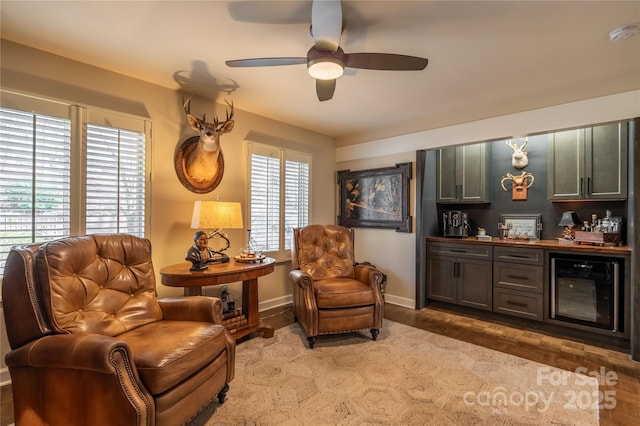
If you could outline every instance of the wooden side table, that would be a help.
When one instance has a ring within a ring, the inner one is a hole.
[[[218,264],[210,264],[207,269],[200,271],[190,271],[191,263],[185,262],[165,267],[160,270],[161,284],[173,287],[184,287],[185,296],[202,295],[202,287],[206,286],[219,285],[242,281],[242,313],[246,316],[247,324],[229,330],[236,340],[255,331],[261,332],[264,338],[273,337],[274,331],[273,327],[259,322],[258,301],[258,277],[270,274],[274,271],[275,259],[266,257],[262,262],[252,263],[243,263],[237,262],[233,259],[226,263]]]

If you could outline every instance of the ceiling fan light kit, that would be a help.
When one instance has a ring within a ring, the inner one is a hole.
[[[225,61],[229,67],[250,67],[292,65],[306,63],[310,75],[316,79],[316,91],[319,101],[325,101],[332,98],[335,90],[335,80],[343,74],[345,67],[359,69],[397,71],[417,71],[422,70],[429,64],[427,59],[408,55],[381,53],[358,53],[346,54],[339,45],[343,26],[342,15],[342,5],[340,0],[316,0],[312,2],[311,33],[314,40],[314,44],[307,53],[307,57],[257,58]]]
[[[339,77],[343,74],[344,70],[343,64],[339,61],[335,59],[329,58],[320,58],[315,60],[308,63],[308,71],[311,76],[317,79],[324,80],[330,80],[335,79]]]
[[[344,53],[340,47],[334,52],[317,48],[314,46],[307,52],[307,65],[309,74],[316,79],[325,80],[332,80],[342,76],[344,69]]]

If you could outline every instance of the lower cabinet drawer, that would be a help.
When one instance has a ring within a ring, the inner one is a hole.
[[[514,264],[503,262],[493,262],[493,282],[494,286],[509,288],[513,290],[521,290],[539,293],[543,292],[544,277],[543,272],[543,267],[537,266]]]
[[[493,311],[500,313],[522,317],[539,321],[543,321],[543,295],[541,294],[520,291],[494,287],[493,292]]]

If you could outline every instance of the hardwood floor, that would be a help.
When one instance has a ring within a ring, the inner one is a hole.
[[[606,372],[613,372],[618,377],[615,384],[600,384],[600,392],[614,392],[615,407],[611,409],[600,409],[600,424],[604,426],[612,425],[637,425],[640,417],[640,362],[631,361],[628,349],[611,344],[594,346],[579,338],[568,339],[519,324],[516,328],[504,322],[488,321],[479,316],[459,313],[446,307],[430,307],[419,311],[388,304],[385,307],[385,318],[394,321],[446,336],[570,371],[583,367],[586,372],[600,372],[602,367]],[[261,321],[271,325],[276,329],[284,327],[293,323],[293,314],[290,308],[284,307],[261,312]],[[1,388],[0,426],[10,425],[13,421],[13,415],[10,385]],[[256,337],[251,335],[244,339]]]

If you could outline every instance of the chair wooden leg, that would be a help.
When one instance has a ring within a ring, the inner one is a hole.
[[[307,341],[308,339],[310,349],[314,349],[315,344],[317,339],[316,338],[315,336],[312,336],[307,338]]]
[[[218,400],[219,403],[222,404],[224,403],[226,396],[226,394],[229,389],[229,385],[227,384],[225,384],[225,385],[220,391],[217,396]]]
[[[375,341],[377,340],[377,337],[379,333],[379,329],[371,329],[370,331],[372,336],[372,340]]]

